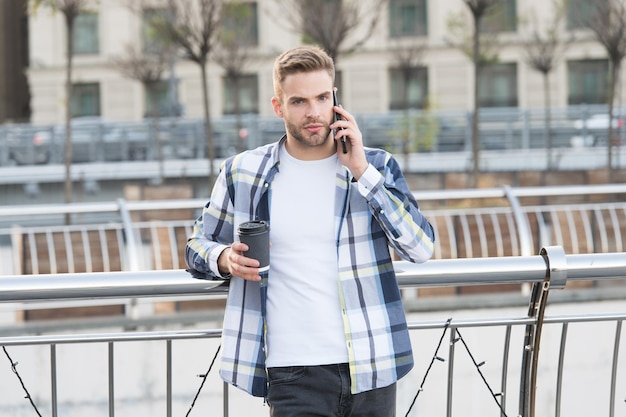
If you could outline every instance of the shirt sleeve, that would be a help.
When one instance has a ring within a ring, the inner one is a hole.
[[[225,171],[221,170],[212,192],[210,200],[204,208],[201,216],[195,221],[193,231],[187,242],[185,252],[185,259],[188,267],[207,274],[209,278],[222,279],[229,278],[220,274],[217,263],[219,256],[233,241],[233,208],[228,190]]]
[[[434,251],[434,229],[419,209],[418,203],[409,188],[399,166],[393,157],[387,153],[384,167],[380,170],[375,167],[371,163],[358,180],[358,191],[367,201],[373,216],[379,223],[387,236],[390,245],[402,259],[414,262],[423,262],[431,258]]]

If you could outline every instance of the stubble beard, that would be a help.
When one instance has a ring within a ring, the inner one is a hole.
[[[289,134],[292,137],[300,144],[307,147],[316,147],[323,146],[329,140],[330,132],[329,123],[324,123],[324,127],[318,132],[312,134],[306,131],[306,124],[315,122],[317,121],[308,121],[301,126],[296,126],[295,124],[287,122],[286,127]]]

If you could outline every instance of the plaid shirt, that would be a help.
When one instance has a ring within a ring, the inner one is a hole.
[[[390,245],[402,259],[414,262],[424,262],[432,256],[434,237],[433,228],[419,210],[395,159],[385,151],[366,148],[366,156],[370,165],[357,182],[345,167],[340,167],[336,173],[335,218],[339,289],[351,372],[352,392],[357,393],[390,385],[409,372],[414,364],[405,315],[389,249]],[[239,154],[225,161],[215,185],[210,200],[197,220],[186,248],[186,258],[189,267],[207,274],[208,279],[221,279],[217,267],[217,258],[223,249],[236,239],[236,225],[254,219],[270,221],[271,184],[279,169],[278,149],[285,141],[284,136],[281,141]],[[265,364],[264,320],[262,309],[264,295],[259,282],[231,279],[224,320],[221,376],[226,381],[256,396],[266,396],[267,382]]]

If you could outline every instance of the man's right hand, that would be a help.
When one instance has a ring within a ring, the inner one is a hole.
[[[218,258],[218,267],[221,275],[225,275],[230,274],[235,277],[239,277],[251,281],[260,281],[261,279],[259,272],[259,262],[258,260],[246,257],[243,253],[249,249],[246,244],[239,242],[234,242],[231,246],[225,249]]]

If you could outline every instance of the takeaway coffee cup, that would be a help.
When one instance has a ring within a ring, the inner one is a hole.
[[[240,224],[237,231],[241,242],[249,246],[249,250],[243,254],[248,258],[257,259],[260,263],[259,268],[261,272],[269,270],[269,225],[264,221],[249,221]]]

